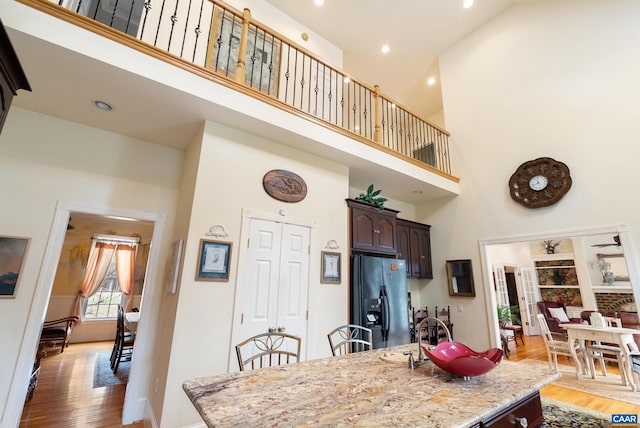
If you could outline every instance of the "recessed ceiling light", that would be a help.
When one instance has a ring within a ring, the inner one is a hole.
[[[472,7],[474,3],[474,0],[464,0],[463,4],[463,8],[467,9],[468,8]]]
[[[433,86],[434,85],[436,81],[434,77],[432,76],[433,77],[429,77],[428,81],[427,79],[427,83],[429,86]]]
[[[315,0],[315,4],[318,6],[322,6],[324,2],[324,0]]]
[[[390,49],[388,45],[386,45],[386,44],[382,46],[381,51],[381,52],[385,54],[389,52]]]
[[[106,102],[98,100],[94,101],[95,106],[101,110],[106,111],[110,111],[113,109],[111,105]]]

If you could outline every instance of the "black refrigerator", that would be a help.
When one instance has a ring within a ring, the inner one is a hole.
[[[372,330],[373,348],[381,348],[410,343],[410,337],[408,307],[408,293],[406,279],[406,265],[405,260],[361,255],[353,255],[351,270],[351,323],[367,327]]]

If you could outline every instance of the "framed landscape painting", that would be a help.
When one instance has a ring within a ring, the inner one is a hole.
[[[29,240],[28,238],[21,238],[0,236],[0,298],[11,298],[15,297],[16,289]]]

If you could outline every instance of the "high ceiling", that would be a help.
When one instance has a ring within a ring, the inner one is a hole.
[[[265,0],[343,50],[344,59],[343,70],[371,85],[378,84],[382,93],[426,117],[438,112],[442,107],[441,93],[437,59],[440,53],[500,13],[514,3],[527,0],[477,0],[469,10],[462,7],[463,0],[404,0],[396,2],[385,0],[325,0],[323,6],[316,6],[313,0]],[[382,44],[389,44],[390,52],[383,55],[381,50]],[[436,78],[434,86],[427,86],[427,79],[432,76]]]
[[[205,98],[188,93],[100,59],[107,42],[79,27],[71,26],[19,3],[0,1],[0,13],[32,88],[32,92],[20,91],[13,105],[48,115],[142,140],[182,149],[186,147],[200,128],[203,120],[212,120],[284,143],[303,144],[298,136],[286,133],[278,127],[209,102]],[[266,0],[342,49],[344,53],[343,70],[369,84],[380,84],[382,93],[426,117],[440,109],[441,100],[439,84],[429,87],[424,83],[439,53],[495,16],[514,2],[529,0],[476,0],[476,5],[469,9],[461,8],[462,0],[402,0],[400,9],[388,10],[392,2],[376,0],[326,0],[321,9],[314,5],[313,0]],[[424,182],[393,171],[384,176],[383,169],[360,158],[347,159],[342,151],[331,153],[320,152],[315,155],[349,164],[352,187],[361,188],[374,181],[385,182],[385,193],[390,197],[410,203],[450,194],[437,186],[427,186]],[[73,46],[91,45],[90,55],[64,47],[49,39],[47,30]],[[149,58],[150,69],[163,70],[162,75],[175,74],[172,67]],[[107,100],[115,109],[107,114],[93,107],[92,100]],[[391,50],[385,57],[380,52],[380,45],[388,43]],[[50,29],[64,26],[64,37]],[[197,79],[188,79],[189,84],[206,84]],[[417,188],[423,193],[412,193]]]

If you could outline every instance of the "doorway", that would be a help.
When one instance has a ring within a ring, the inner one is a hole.
[[[515,271],[513,266],[505,266],[505,278],[507,290],[507,294],[509,306],[518,306],[518,296]]]
[[[55,276],[62,253],[64,240],[72,213],[81,213],[91,215],[125,218],[152,224],[153,230],[150,242],[159,242],[164,225],[164,215],[137,211],[127,211],[104,208],[95,208],[59,201],[57,206],[37,283],[32,305],[19,354],[18,363],[7,403],[7,409],[13,409],[8,418],[18,423],[24,404],[24,395],[20,392],[26,390],[33,363],[33,356],[41,333],[41,323],[44,319],[48,309]],[[142,418],[144,414],[144,403],[139,398],[143,376],[144,366],[140,363],[147,358],[153,338],[144,332],[152,326],[145,323],[146,319],[155,317],[154,305],[158,292],[152,287],[144,287],[142,292],[144,303],[140,309],[149,308],[148,317],[142,316],[138,328],[138,339],[136,343],[136,352],[133,357],[123,406],[122,421],[126,424]],[[147,281],[152,281],[159,257],[159,245],[149,249]]]
[[[506,274],[502,279],[504,283],[504,288],[497,285],[500,281],[499,277],[494,277],[497,267],[504,269],[505,266],[518,266],[514,270],[517,285],[521,281],[524,285],[521,291],[519,284],[517,288],[521,304],[523,295],[529,300],[527,307],[530,327],[538,327],[532,321],[538,311],[534,303],[541,298],[540,290],[546,288],[539,285],[532,253],[540,250],[541,243],[547,240],[568,241],[574,244],[568,251],[572,254],[578,269],[579,288],[582,293],[582,304],[572,310],[579,312],[583,309],[594,309],[597,305],[597,297],[600,286],[592,279],[593,273],[598,278],[597,263],[592,261],[603,244],[618,243],[616,251],[623,253],[629,270],[629,280],[626,286],[626,293],[636,301],[640,291],[640,271],[638,267],[628,228],[625,224],[599,228],[527,235],[480,241],[483,268],[486,309],[489,315],[492,346],[499,346],[500,340],[497,316],[497,303],[505,300],[508,293],[506,286]],[[558,287],[550,284],[547,289],[557,294]],[[501,301],[498,294],[502,288],[505,295]],[[545,253],[541,258],[551,257]],[[535,328],[530,328],[532,334]]]

